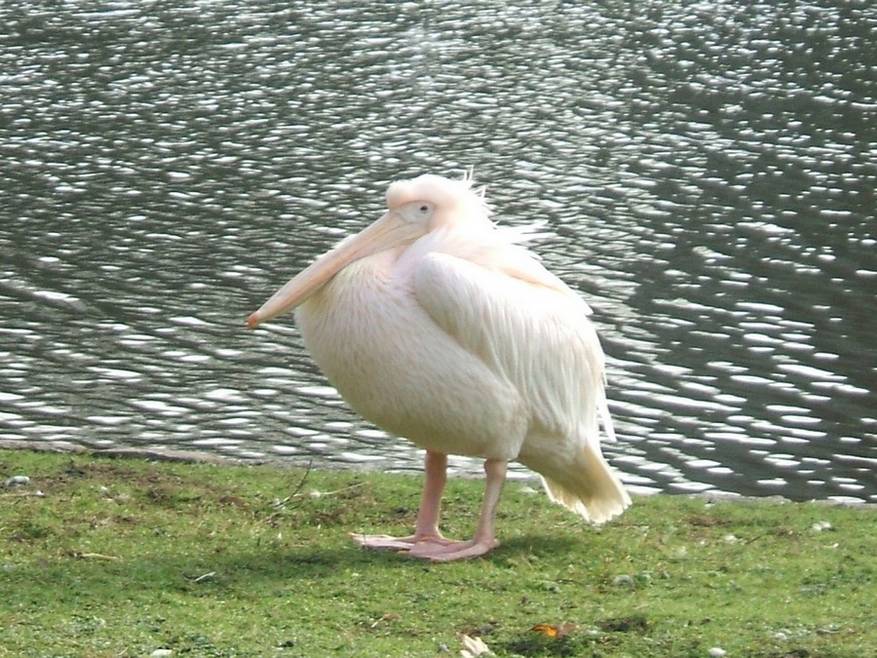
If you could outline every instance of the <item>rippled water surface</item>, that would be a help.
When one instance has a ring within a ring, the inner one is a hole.
[[[340,238],[379,216],[387,182],[427,171],[451,176],[473,165],[504,224],[544,221],[552,234],[534,246],[548,266],[589,299],[610,358],[610,395],[621,441],[607,450],[628,483],[649,489],[877,500],[877,244],[874,191],[877,180],[877,8],[866,2],[453,3],[236,2],[3,2],[0,11],[0,438],[83,444],[186,447],[235,455],[419,469],[419,452],[357,419],[316,371],[290,321],[248,333],[241,323],[279,284]],[[455,461],[460,470],[479,470],[477,462]]]

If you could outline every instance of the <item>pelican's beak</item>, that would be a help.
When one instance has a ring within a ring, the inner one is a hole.
[[[252,328],[298,306],[310,297],[347,265],[358,259],[413,241],[422,234],[422,229],[404,220],[391,210],[379,219],[359,233],[345,239],[331,250],[321,256],[282,287],[246,320],[247,327]]]

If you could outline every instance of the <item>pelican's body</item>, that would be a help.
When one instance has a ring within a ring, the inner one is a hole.
[[[357,536],[366,547],[406,549],[412,554],[439,560],[478,556],[494,547],[493,520],[507,461],[519,460],[541,474],[551,498],[596,523],[621,513],[631,501],[604,459],[599,449],[599,417],[612,438],[603,385],[604,358],[585,303],[504,231],[491,223],[483,200],[470,189],[469,182],[426,176],[392,185],[388,193],[388,213],[365,231],[348,239],[287,284],[248,320],[251,327],[294,306],[306,347],[332,384],[359,414],[391,433],[406,437],[427,450],[427,477],[417,528],[412,537]],[[446,541],[438,532],[438,511],[448,453],[483,457],[489,484],[476,538],[468,542]]]
[[[501,381],[484,363],[439,329],[415,298],[408,277],[392,277],[395,253],[384,252],[349,265],[295,312],[305,345],[315,361],[350,406],[368,420],[391,433],[408,438],[422,448],[452,454],[511,459],[517,455],[522,437],[518,397],[513,387]]]

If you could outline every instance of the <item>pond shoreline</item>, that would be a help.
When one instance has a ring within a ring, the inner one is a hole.
[[[311,469],[309,465],[276,458],[246,459],[192,450],[180,450],[165,448],[135,448],[129,447],[93,448],[66,442],[48,442],[17,440],[0,440],[0,450],[19,450],[123,459],[139,459],[155,461],[226,466],[268,466],[283,469]],[[708,501],[735,502],[771,502],[779,504],[814,504],[858,508],[877,508],[876,503],[822,499],[814,499],[798,501],[777,495],[765,496],[745,496],[731,493],[706,491],[691,493],[672,493],[662,492],[646,494],[634,493],[634,497],[662,495],[677,497],[681,496]],[[328,471],[356,471],[365,472],[381,470],[364,464],[354,469],[329,463],[313,468]],[[462,473],[456,476],[465,479],[480,479],[477,475]],[[532,482],[538,481],[533,477]]]

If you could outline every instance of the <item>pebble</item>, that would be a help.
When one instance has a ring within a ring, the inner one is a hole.
[[[815,532],[820,532],[830,530],[834,529],[833,528],[831,523],[827,521],[820,521],[815,523],[811,526],[811,530]]]
[[[169,649],[156,649],[150,654],[150,658],[167,658],[173,655],[173,650]]]
[[[720,647],[713,647],[708,650],[708,655],[712,658],[722,658],[728,653]]]
[[[635,587],[635,582],[633,577],[627,574],[622,574],[614,577],[612,581],[613,586],[622,587]]]
[[[25,475],[17,475],[7,478],[4,483],[6,487],[12,487],[25,486],[30,483],[30,478]]]

